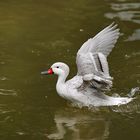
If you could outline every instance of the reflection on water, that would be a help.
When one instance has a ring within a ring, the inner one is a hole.
[[[57,111],[55,115],[54,120],[56,124],[56,131],[53,133],[47,136],[50,139],[66,139],[67,137],[67,135],[69,135],[69,139],[74,140],[92,140],[90,139],[99,140],[103,140],[107,138],[109,134],[109,120],[105,119],[102,115],[98,114],[93,114],[95,115],[88,113],[89,114],[83,112],[77,111],[75,112],[71,110],[72,111],[64,110],[60,110],[62,111]]]
[[[113,117],[117,118],[116,117],[118,114],[122,116],[126,116],[127,119],[131,121],[132,120],[135,113],[140,114],[140,108],[139,99],[137,99],[132,102],[126,105],[117,106],[107,107],[102,107],[86,109],[75,109],[69,108],[56,111],[55,115],[54,116],[55,125],[56,125],[53,131],[53,133],[45,135],[50,139],[66,139],[68,135],[68,139],[73,140],[92,140],[90,139],[97,140],[103,140],[108,138],[111,130],[110,129],[111,120],[109,118],[113,119]]]

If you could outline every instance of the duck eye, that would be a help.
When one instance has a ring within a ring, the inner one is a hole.
[[[55,67],[58,68],[59,68],[59,66]]]

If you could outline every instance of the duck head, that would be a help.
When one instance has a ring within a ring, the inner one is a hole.
[[[60,62],[57,62],[55,63],[50,67],[51,68],[46,71],[41,72],[41,74],[46,75],[56,74],[56,75],[60,76],[64,75],[63,76],[67,77],[69,73],[70,70],[69,69],[68,65],[64,63]]]

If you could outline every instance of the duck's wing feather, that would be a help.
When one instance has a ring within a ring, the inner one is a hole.
[[[98,33],[97,35],[90,39],[85,42],[78,51],[77,55],[78,54],[83,54],[84,52],[84,54],[89,52],[93,53],[97,53],[100,52],[104,54],[106,56],[108,56],[114,46],[115,42],[116,43],[120,33],[119,34],[119,29],[117,28],[117,24],[113,25],[115,24],[113,22],[112,24],[108,26]]]
[[[94,37],[83,44],[79,51],[78,51],[76,60],[78,71],[77,75],[82,76],[83,80],[83,84],[85,82],[89,84],[93,87],[100,90],[109,89],[112,85],[112,78],[109,73],[109,69],[107,59],[106,57],[108,56],[117,40],[119,36],[119,29],[116,29],[117,25],[115,25],[111,24],[111,25],[107,27],[100,32]]]

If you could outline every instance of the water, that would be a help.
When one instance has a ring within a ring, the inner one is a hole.
[[[55,76],[41,77],[40,72],[50,67],[51,64],[57,61],[62,61],[66,63],[70,66],[71,70],[70,78],[75,75],[76,71],[75,57],[77,51],[84,42],[89,38],[93,36],[102,29],[114,21],[118,24],[122,34],[115,48],[109,57],[110,72],[114,79],[114,85],[110,94],[118,94],[121,96],[125,96],[129,93],[131,89],[140,86],[140,29],[140,4],[138,0],[113,0],[109,1],[95,0],[68,0],[51,0],[53,1],[45,0],[5,0],[0,2],[0,140],[43,140],[52,139],[85,140],[93,139],[98,140],[102,140],[106,139],[111,140],[133,140],[139,140],[140,138],[139,130],[140,126],[140,100],[139,96],[132,104],[126,106],[107,108],[95,108],[91,110],[84,108],[80,109],[72,106],[66,101],[56,94],[55,85],[57,77]]]

